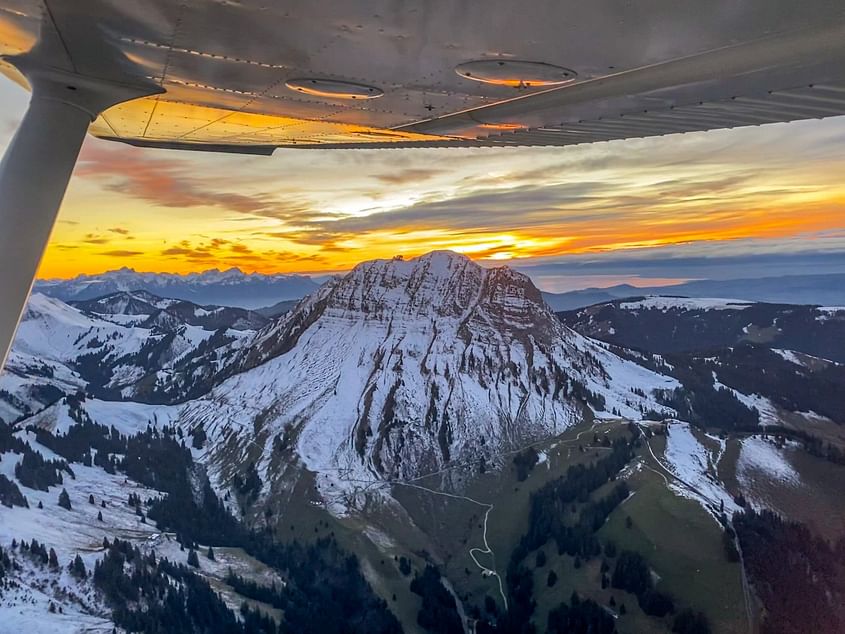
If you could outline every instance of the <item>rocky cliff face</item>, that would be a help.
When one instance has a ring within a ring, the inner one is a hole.
[[[209,440],[208,459],[223,481],[245,461],[254,461],[267,482],[283,468],[278,455],[284,451],[315,474],[322,493],[329,495],[372,481],[416,477],[457,461],[488,459],[575,424],[590,410],[639,416],[642,409],[661,409],[650,396],[652,389],[671,387],[675,382],[622,360],[559,323],[528,278],[507,268],[485,269],[456,253],[435,252],[412,260],[379,260],[362,263],[347,275],[326,285],[287,315],[235,349],[225,361],[231,375],[205,396],[186,405],[181,422],[190,430],[201,425]]]

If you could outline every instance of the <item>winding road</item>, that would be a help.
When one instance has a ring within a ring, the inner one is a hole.
[[[434,494],[470,502],[486,509],[484,514],[483,525],[483,532],[482,537],[484,548],[475,547],[469,548],[469,553],[470,557],[478,568],[481,569],[483,575],[494,577],[497,579],[500,596],[502,597],[504,608],[508,610],[508,602],[502,578],[495,569],[488,568],[478,561],[476,554],[490,555],[493,560],[493,565],[495,565],[495,554],[489,544],[487,537],[489,516],[494,508],[493,504],[482,502],[467,496],[458,495],[432,489],[415,484],[397,481],[391,484],[418,489]]]

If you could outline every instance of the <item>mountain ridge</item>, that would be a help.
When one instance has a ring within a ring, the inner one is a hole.
[[[840,363],[845,362],[845,348],[840,343],[845,340],[845,308],[757,302],[723,299],[646,296],[614,300],[570,311],[559,311],[558,316],[568,325],[589,336],[618,345],[663,354],[732,346],[747,343],[765,344],[769,347],[793,350]]]
[[[543,292],[548,304],[557,311],[573,310],[600,303],[631,297],[654,295],[663,295],[693,297],[728,297],[757,302],[785,304],[828,305],[845,305],[845,274],[816,274],[812,275],[795,275],[758,278],[740,278],[724,280],[696,280],[679,284],[651,287],[640,287],[624,284],[603,288],[590,288],[560,293]]]
[[[198,273],[187,274],[138,272],[127,267],[93,275],[82,274],[70,279],[58,279],[36,280],[33,290],[66,301],[81,301],[94,299],[117,292],[146,291],[158,296],[189,301],[202,305],[221,305],[253,309],[271,305],[284,300],[298,299],[314,291],[319,285],[307,276],[295,274],[278,274],[246,273],[235,267],[225,270],[211,269]]]
[[[137,403],[159,403],[172,408],[167,417],[188,434],[204,437],[206,463],[215,482],[226,482],[246,464],[255,464],[269,496],[290,488],[305,472],[317,474],[319,496],[340,515],[355,507],[356,482],[412,478],[456,461],[488,459],[556,434],[587,418],[675,417],[681,383],[662,360],[615,348],[620,342],[580,323],[563,324],[528,277],[507,267],[484,268],[461,254],[437,251],[418,257],[366,261],[327,282],[284,314],[234,336],[194,338],[186,353],[164,353],[175,339],[150,338],[141,325],[181,335],[201,308],[172,313],[185,302],[159,299],[145,292],[119,293],[69,306],[39,295],[33,306],[67,320],[74,328],[68,355],[93,356],[97,367],[114,367],[103,386],[119,386],[121,397]],[[688,312],[751,313],[761,306],[737,300],[693,300],[660,298],[639,300],[662,313],[676,304]],[[758,401],[738,393],[728,396],[750,420]],[[142,360],[155,349],[156,359],[170,358],[161,371],[144,374]],[[86,379],[78,372],[92,363],[62,360],[79,389]],[[127,334],[138,331],[142,337],[121,353],[111,352]],[[159,324],[146,321],[149,306],[171,317]],[[34,314],[28,314],[23,330],[32,329]],[[67,372],[57,367],[48,370],[61,378]],[[126,313],[146,318],[137,325]],[[608,341],[603,344],[577,331]],[[31,350],[33,359],[45,351]],[[720,389],[711,381],[706,390]]]

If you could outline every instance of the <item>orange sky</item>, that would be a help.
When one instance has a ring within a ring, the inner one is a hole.
[[[795,249],[845,240],[845,118],[608,143],[561,149],[310,151],[279,151],[272,157],[250,157],[139,149],[88,138],[40,271],[40,277],[65,277],[127,266],[140,270],[183,272],[237,266],[248,272],[312,272],[346,270],[361,260],[447,248],[492,260],[607,252],[677,244],[692,252],[704,245],[725,240],[727,252],[747,239],[767,240],[805,236]],[[26,96],[5,85],[0,94],[6,104],[6,139],[23,111]]]

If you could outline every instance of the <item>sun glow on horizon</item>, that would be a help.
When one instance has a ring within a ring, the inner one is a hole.
[[[711,245],[807,237],[805,243],[845,240],[845,153],[833,139],[845,137],[845,119],[619,142],[563,149],[450,150],[325,152],[280,152],[272,158],[213,156],[187,152],[146,150],[88,139],[39,272],[41,278],[64,278],[128,266],[141,271],[185,273],[236,267],[247,272],[320,274],[348,270],[364,259],[416,256],[435,249],[447,249],[490,263],[572,256],[608,257],[615,253],[658,248],[683,248],[693,252]]]

